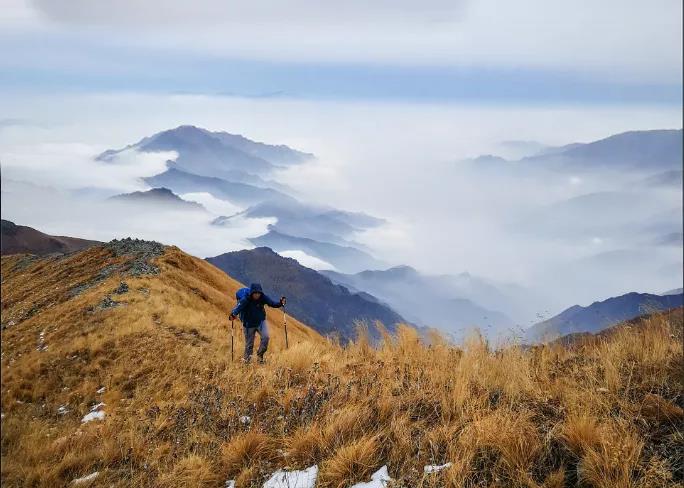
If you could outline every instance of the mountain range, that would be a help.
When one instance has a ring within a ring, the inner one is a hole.
[[[237,206],[242,210],[228,215],[216,215],[207,221],[215,226],[231,226],[235,218],[252,219],[271,218],[275,220],[266,234],[252,238],[255,245],[266,245],[278,251],[300,251],[327,262],[332,268],[349,272],[382,265],[367,249],[352,240],[353,234],[384,224],[383,220],[359,212],[349,212],[331,207],[311,204],[299,200],[291,189],[271,179],[277,170],[305,163],[313,159],[315,155],[280,145],[271,145],[253,141],[242,136],[223,132],[215,132],[189,125],[184,125],[154,134],[124,148],[105,151],[96,158],[100,161],[116,165],[120,156],[129,151],[152,153],[170,153],[176,157],[167,161],[165,171],[141,179],[152,188],[163,188],[178,195],[190,193],[207,193],[213,197]],[[169,204],[177,208],[179,203],[167,195]],[[142,195],[125,197],[129,201]],[[139,202],[149,203],[147,196]]]
[[[289,235],[318,241],[322,243],[328,243],[363,248],[359,244],[351,242],[347,239],[356,232],[380,226],[384,223],[384,220],[360,213],[342,211],[329,207],[304,203],[293,198],[274,198],[256,204],[237,214],[230,216],[223,216],[215,223],[219,225],[230,224],[230,220],[235,217],[259,218],[268,217],[274,217],[278,222],[271,227],[278,232]]]
[[[353,274],[347,274],[326,270],[320,271],[334,282],[348,287],[353,290],[366,292],[381,299],[413,323],[435,328],[449,335],[455,340],[460,341],[471,329],[478,328],[487,337],[493,338],[510,333],[510,328],[514,326],[514,321],[502,311],[488,308],[479,303],[495,304],[501,307],[512,305],[512,300],[493,285],[466,273],[458,276],[443,275],[439,276],[424,275],[409,266],[399,266],[384,270],[368,270]]]
[[[97,157],[103,161],[113,161],[122,152],[132,150],[143,152],[161,152],[174,151],[177,155],[171,166],[177,169],[202,176],[225,177],[232,181],[270,186],[269,182],[263,180],[260,175],[266,175],[277,168],[294,164],[299,164],[313,158],[313,155],[295,150],[283,145],[270,145],[250,140],[240,135],[230,134],[226,132],[215,132],[189,125],[185,125],[172,129],[166,130],[143,139],[122,149],[106,151]]]
[[[178,210],[185,211],[207,211],[200,203],[185,200],[166,188],[153,188],[149,190],[117,195],[109,198],[110,201],[136,205],[143,205],[147,207]]]
[[[262,246],[269,247],[278,252],[294,250],[300,250],[307,254],[330,264],[330,268],[336,269],[347,272],[355,272],[370,268],[382,267],[386,265],[365,251],[350,245],[340,245],[327,242],[317,241],[313,239],[289,235],[278,231],[276,226],[269,226],[269,231],[265,234],[255,238],[251,238],[250,242],[256,246]]]
[[[576,305],[565,310],[559,314],[535,325],[527,330],[525,336],[528,341],[547,341],[571,334],[588,332],[595,333],[621,322],[649,313],[683,307],[684,296],[679,289],[679,294],[658,295],[634,292],[600,301],[595,302],[585,307]]]
[[[218,212],[206,211],[206,232],[223,233],[223,227],[233,230],[252,218],[258,233],[241,235],[242,247],[266,246],[283,255],[295,256],[347,289],[372,295],[412,323],[436,327],[456,336],[473,326],[489,330],[494,337],[527,322],[544,308],[560,309],[560,305],[543,296],[544,290],[491,282],[466,273],[426,277],[406,267],[391,268],[368,247],[355,241],[361,232],[384,225],[384,219],[304,201],[289,188],[274,181],[275,170],[307,163],[314,155],[285,146],[259,143],[238,135],[185,125],[153,134],[121,149],[106,150],[97,159],[113,166],[126,151],[169,153],[165,171],[142,179],[151,190],[113,197],[109,202],[125,202],[150,208],[203,209],[200,204],[182,200],[187,193],[206,194],[228,204]],[[635,187],[589,187],[584,191],[568,192],[559,199],[528,208],[506,221],[507,231],[561,241],[573,247],[594,243],[563,269],[549,271],[568,275],[568,266],[582,271],[575,274],[585,275],[593,270],[614,271],[658,251],[660,264],[673,271],[679,268],[678,260],[672,254],[681,244],[681,210],[660,194],[670,194],[671,181],[681,176],[681,130],[627,132],[589,143],[575,143],[557,147],[536,147],[528,142],[514,151],[523,154],[537,149],[537,153],[511,162],[497,156],[484,156],[474,161],[474,166],[507,174],[556,171],[565,179],[577,172],[609,169],[617,174],[637,169],[645,174],[624,179]],[[594,298],[595,290],[572,301]],[[424,296],[440,298],[432,304]]]
[[[663,130],[631,131],[613,135],[590,143],[575,143],[559,147],[547,148],[535,155],[522,158],[520,162],[528,164],[540,164],[566,170],[594,170],[604,168],[638,169],[640,171],[648,171],[655,172],[671,170],[681,170],[682,158],[682,129],[677,130]]]

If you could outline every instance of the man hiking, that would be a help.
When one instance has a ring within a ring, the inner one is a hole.
[[[240,300],[230,314],[230,320],[234,320],[238,315],[243,324],[245,340],[245,347],[243,359],[247,364],[250,361],[253,351],[255,335],[258,332],[260,336],[260,343],[257,352],[257,356],[260,363],[264,363],[264,355],[267,349],[269,341],[269,335],[264,306],[267,305],[274,308],[279,308],[284,306],[286,302],[286,298],[282,297],[276,302],[263,293],[263,289],[259,283],[254,283],[250,285],[249,292],[245,297]]]

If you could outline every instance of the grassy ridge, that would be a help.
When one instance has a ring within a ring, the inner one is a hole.
[[[237,479],[237,486],[259,486],[276,469],[320,465],[319,486],[342,488],[364,479],[385,463],[398,486],[650,487],[681,486],[684,437],[682,430],[682,313],[657,314],[598,340],[567,346],[557,344],[524,349],[512,346],[494,352],[476,337],[463,348],[455,348],[434,337],[429,347],[407,326],[377,348],[371,348],[365,335],[346,347],[324,340],[312,330],[288,318],[291,347],[285,351],[280,312],[272,313],[273,347],[268,365],[248,367],[231,362],[225,316],[231,296],[240,285],[207,263],[171,247],[155,261],[160,274],[131,277],[114,272],[98,282],[102,269],[129,258],[113,256],[102,246],[68,257],[31,260],[17,256],[3,257],[3,325],[2,356],[2,486],[63,486],[80,477],[99,471],[91,486],[223,486],[226,479]],[[81,425],[82,417],[98,402],[104,402],[105,419]],[[424,464],[454,463],[438,474],[423,474]],[[96,284],[74,296],[70,290],[95,280]],[[123,278],[129,290],[119,295],[112,292]],[[123,303],[110,306],[106,296]]]

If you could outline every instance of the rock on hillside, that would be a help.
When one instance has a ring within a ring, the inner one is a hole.
[[[98,244],[98,241],[70,237],[49,235],[27,226],[18,225],[8,220],[2,219],[1,226],[1,255],[23,253],[28,254],[45,255],[53,253],[67,253],[77,251]]]

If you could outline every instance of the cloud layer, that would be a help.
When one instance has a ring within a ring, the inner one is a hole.
[[[491,68],[531,68],[577,74],[607,80],[682,84],[682,2],[675,0],[655,0],[650,2],[617,0],[561,2],[538,0],[503,2],[491,0],[367,2],[347,1],[341,9],[335,3],[304,0],[285,2],[262,0],[250,2],[203,0],[190,4],[180,0],[93,2],[82,0],[35,0],[31,3],[14,0],[0,24],[11,34],[25,32],[48,35],[64,49],[66,45],[114,47],[131,49],[152,48],[174,53],[178,59],[202,53],[210,53],[221,57],[306,62],[369,62],[411,66],[420,65],[476,66]]]
[[[681,112],[661,107],[618,108],[568,107],[561,109],[381,103],[348,103],[193,96],[75,95],[36,98],[36,107],[7,99],[4,107],[22,124],[9,124],[0,130],[4,178],[27,179],[48,186],[72,189],[89,182],[99,188],[139,189],[136,175],[156,171],[165,157],[145,156],[117,175],[87,158],[107,148],[121,147],[153,133],[185,123],[237,133],[259,140],[314,152],[319,160],[281,172],[276,180],[295,189],[304,200],[382,217],[390,224],[356,236],[355,240],[370,247],[375,255],[393,264],[409,264],[429,273],[456,273],[467,271],[500,281],[511,281],[553,291],[560,307],[634,290],[651,292],[674,287],[681,278],[681,249],[638,241],[644,230],[629,227],[625,212],[607,213],[600,220],[626,229],[609,231],[563,228],[566,217],[553,226],[554,206],[583,194],[630,189],[636,180],[598,173],[547,179],[469,176],[458,169],[458,160],[497,151],[510,139],[552,145],[595,140],[625,130],[678,127]],[[208,218],[180,221],[174,216],[128,216],[79,210],[72,215],[67,204],[48,204],[46,193],[31,203],[3,194],[3,216],[51,232],[105,239],[132,234],[178,244],[201,257],[252,246],[243,239],[264,232],[269,221],[236,221],[234,229],[207,227]],[[681,191],[675,190],[657,197],[633,194],[637,209],[627,211],[644,224],[671,221],[681,214]],[[185,195],[189,199],[201,202],[216,215],[233,209],[205,195]],[[612,266],[597,266],[591,257],[608,252]]]

